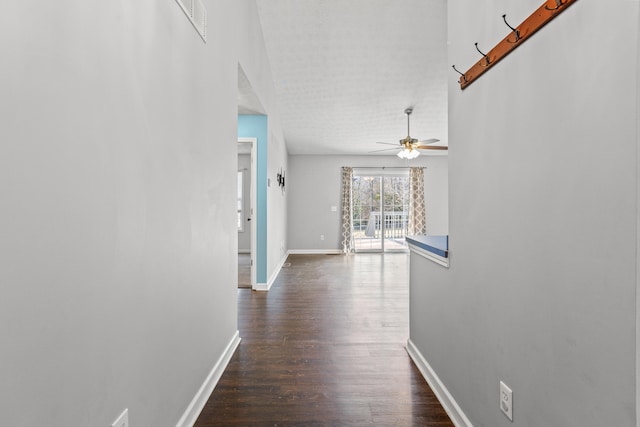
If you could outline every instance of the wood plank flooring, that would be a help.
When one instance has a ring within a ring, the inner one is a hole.
[[[333,255],[291,255],[269,292],[256,292],[245,289],[238,289],[239,330],[242,341],[197,421],[195,427],[235,426],[454,426],[404,349],[408,336],[409,313],[408,294],[408,254],[358,254],[353,256]]]

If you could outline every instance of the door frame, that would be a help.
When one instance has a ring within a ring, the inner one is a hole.
[[[385,248],[385,240],[384,195],[385,177],[398,177],[400,176],[409,178],[409,168],[392,168],[395,170],[387,170],[387,168],[367,167],[363,168],[353,167],[353,176],[373,177],[380,178],[380,193],[381,197],[380,204],[381,226],[380,249],[356,249],[354,244],[354,253],[397,253],[408,252],[408,247],[401,249],[393,249],[389,250]],[[351,218],[353,224],[353,211],[352,209]]]
[[[251,288],[256,289],[256,256],[257,244],[256,240],[257,234],[256,207],[256,193],[257,171],[256,153],[257,147],[257,138],[253,138],[239,137],[237,140],[238,143],[247,143],[251,144],[250,160],[251,178],[249,181],[250,185],[250,208],[249,217],[251,218],[250,225],[250,237],[251,245],[250,249],[251,269]]]

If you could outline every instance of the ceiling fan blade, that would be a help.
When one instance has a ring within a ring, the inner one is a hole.
[[[421,149],[440,150],[448,150],[448,146],[417,146],[413,148]]]
[[[378,144],[391,145],[399,147],[399,144],[397,143],[380,142],[379,142],[375,142]]]
[[[393,148],[385,149],[370,151],[367,153],[372,153],[386,151],[398,150],[399,148],[399,147],[397,148]]]
[[[420,140],[419,143],[422,144],[431,144],[439,141],[439,139],[432,138],[430,139],[424,140]]]

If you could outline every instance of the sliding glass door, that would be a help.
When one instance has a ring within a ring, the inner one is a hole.
[[[354,232],[354,248],[356,252],[367,251],[379,251],[383,250],[383,244],[382,240],[380,218],[382,195],[382,177],[379,175],[375,176],[355,175],[354,172],[352,192],[352,201],[353,205],[352,212],[353,217],[352,221]]]
[[[405,239],[407,229],[409,200],[409,180],[408,173],[363,173],[354,171],[352,201],[353,199],[352,220],[354,231],[354,246],[356,252],[366,252],[405,251],[407,247]]]

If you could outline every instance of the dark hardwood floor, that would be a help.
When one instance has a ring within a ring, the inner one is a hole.
[[[238,289],[239,330],[242,341],[197,421],[195,427],[223,426],[454,426],[404,349],[408,336],[409,313],[408,294],[408,254],[358,254],[353,256],[333,255],[291,255],[288,259],[290,266],[284,267],[269,292],[256,292],[245,289]]]

